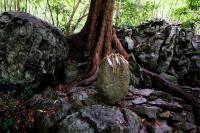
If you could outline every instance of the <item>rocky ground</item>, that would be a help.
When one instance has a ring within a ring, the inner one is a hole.
[[[200,38],[189,28],[182,29],[180,24],[169,24],[164,21],[152,21],[133,28],[129,28],[125,27],[118,30],[118,35],[130,56],[128,61],[124,60],[120,55],[114,54],[102,60],[97,81],[90,86],[70,87],[69,84],[64,86],[60,85],[56,87],[53,85],[59,82],[70,82],[75,80],[78,75],[78,72],[86,63],[66,62],[68,50],[67,40],[63,39],[63,34],[54,27],[32,16],[28,15],[12,13],[5,13],[0,16],[0,74],[0,132],[30,132],[53,133],[57,132],[62,133],[92,133],[96,132],[121,133],[196,133],[200,132],[199,116],[194,113],[194,106],[178,96],[175,96],[166,89],[156,87],[150,77],[144,75],[141,68],[143,67],[156,73],[173,83],[179,85],[185,91],[200,99]],[[65,72],[65,76],[61,74]]]

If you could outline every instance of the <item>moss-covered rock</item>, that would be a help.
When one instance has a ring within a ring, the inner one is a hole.
[[[6,79],[11,83],[23,85],[27,84],[34,83],[34,87],[37,88],[44,80],[49,81],[57,80],[61,77],[58,72],[63,68],[63,63],[66,59],[68,55],[68,46],[65,38],[63,34],[55,27],[27,13],[17,12],[5,12],[0,15],[0,80]]]
[[[130,74],[129,65],[127,61],[121,56],[117,54],[112,54],[109,56],[104,58],[101,63],[99,72],[96,84],[99,94],[102,98],[105,103],[109,104],[113,104],[119,101],[127,95],[130,78]]]

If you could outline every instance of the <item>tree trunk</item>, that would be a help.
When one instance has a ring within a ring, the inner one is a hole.
[[[20,0],[17,0],[17,11],[20,11]]]
[[[71,55],[73,58],[73,52],[77,50],[78,49],[82,49],[78,52],[82,51],[82,55],[80,56],[81,58],[85,57],[85,59],[88,59],[88,66],[86,70],[86,73],[83,80],[79,83],[81,84],[85,84],[86,85],[92,82],[96,79],[98,73],[100,61],[102,58],[114,52],[118,53],[122,55],[126,58],[128,57],[127,53],[125,51],[116,35],[115,31],[112,26],[113,10],[114,0],[91,0],[89,12],[87,20],[85,25],[81,31],[81,32],[76,35],[73,36],[74,38],[70,48],[72,52]],[[78,43],[74,40],[79,40],[79,42]]]
[[[119,21],[120,17],[120,12],[121,4],[121,0],[117,0],[116,7],[116,12],[115,19],[116,23]]]
[[[6,8],[7,4],[7,0],[4,0],[4,10],[6,13],[7,10],[7,6]]]

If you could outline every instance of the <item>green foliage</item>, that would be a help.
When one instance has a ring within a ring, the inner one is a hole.
[[[199,21],[200,19],[200,7],[199,9],[200,5],[200,0],[185,0],[187,1],[183,1],[185,2],[182,6],[177,8],[172,12],[171,16],[173,21],[178,21],[183,22],[182,27],[183,28],[190,27],[194,28],[194,27],[196,28],[196,32],[200,33],[199,29],[200,25]]]
[[[199,20],[200,10],[200,0],[115,0],[116,6],[119,1],[120,7],[115,6],[114,17],[113,21],[115,26],[132,25],[132,26],[137,25],[147,20],[152,19],[160,18],[161,19],[165,19],[174,22],[179,21],[184,23],[183,27],[187,26],[190,22],[193,23],[196,29],[200,28]],[[73,34],[79,32],[84,25],[87,17],[89,6],[90,0],[13,0],[0,0],[0,10],[1,12],[10,10],[15,11],[19,10],[21,11],[30,13],[43,19],[51,23],[59,28],[68,35]],[[115,17],[118,15],[115,15],[119,13],[119,17]]]
[[[9,112],[13,111],[15,99],[11,96],[9,96],[8,103],[7,107],[8,105],[8,111],[11,111]]]
[[[32,95],[33,97],[34,92],[33,94],[33,90],[32,87],[33,89],[32,85],[29,85],[25,86],[25,87],[22,93],[19,94],[21,95],[16,95],[16,90],[14,90],[8,91],[9,100],[8,105],[9,103],[9,107],[13,106],[12,105],[12,101],[13,97],[16,97],[18,99],[25,100],[31,97]],[[0,84],[7,84],[11,83],[10,79],[0,79]]]
[[[18,11],[27,12],[39,17],[44,20],[49,22],[61,29],[62,31],[66,32],[66,26],[70,19],[72,18],[72,22],[70,24],[70,34],[72,34],[80,30],[84,24],[85,20],[86,17],[80,20],[80,16],[81,17],[86,14],[87,14],[87,10],[84,15],[83,13],[82,15],[84,8],[88,9],[88,6],[90,1],[88,0],[13,0],[0,0],[0,10],[1,12],[8,11]],[[74,10],[74,8],[77,3],[79,3],[79,5],[73,16],[71,15]],[[77,26],[77,21],[79,21],[78,24]],[[19,4],[19,5],[17,4],[18,2]]]
[[[200,0],[187,0],[187,3],[190,9],[195,10],[199,10],[200,4]]]
[[[141,1],[140,3],[136,0],[122,0],[121,5],[120,14],[120,16],[119,20],[115,22],[116,27],[117,26],[128,25],[137,25],[146,20],[149,20],[152,16],[153,11],[156,7],[152,1]]]
[[[25,87],[24,91],[20,94],[19,99],[24,100],[26,100],[32,96],[33,96],[34,92],[33,94],[32,86],[29,86]]]
[[[184,21],[184,23],[183,21],[180,27],[180,28],[185,29],[185,28],[189,28],[193,29],[194,27],[194,23],[190,21]]]
[[[6,84],[10,83],[10,79],[0,79],[0,84]]]
[[[3,130],[8,130],[14,125],[15,121],[13,119],[9,118],[10,119],[7,119],[2,122],[2,126]]]
[[[196,50],[198,51],[193,51],[192,54],[195,54],[200,55],[200,50]]]

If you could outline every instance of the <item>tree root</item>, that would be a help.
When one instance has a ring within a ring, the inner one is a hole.
[[[114,47],[119,54],[123,56],[124,56],[125,59],[128,59],[128,55],[126,51],[124,50],[123,46],[122,46],[120,41],[116,34],[116,31],[113,27],[112,31],[112,35],[113,35],[112,41],[114,45]]]
[[[152,79],[153,83],[154,86],[158,88],[163,89],[167,89],[168,93],[169,92],[178,97],[180,97],[186,100],[188,103],[193,104],[197,102],[199,102],[200,104],[200,99],[197,98],[190,94],[186,92],[177,85],[169,81],[157,74],[149,71],[143,68],[143,71],[144,75],[148,76]],[[165,91],[167,91],[165,90],[163,90]]]
[[[114,29],[112,29],[112,22],[113,10],[114,0],[101,0],[95,1],[97,0],[92,0],[90,7],[89,15],[85,25],[81,32],[86,39],[86,43],[84,51],[84,55],[88,57],[89,58],[89,62],[88,66],[86,70],[86,73],[83,80],[78,83],[78,85],[87,85],[93,82],[97,77],[97,75],[99,70],[100,60],[115,51],[122,54],[123,56],[127,56],[124,49],[123,49]],[[113,49],[112,44],[116,46]]]
[[[186,92],[177,85],[169,81],[157,74],[149,71],[143,68],[142,70],[143,70],[144,75],[148,76],[152,79],[153,85],[157,88],[162,89],[160,90],[166,91],[170,93],[175,96],[183,98],[187,102],[193,106],[193,110],[196,121],[196,124],[199,125],[200,125],[200,116],[199,118],[200,110],[200,99]]]

